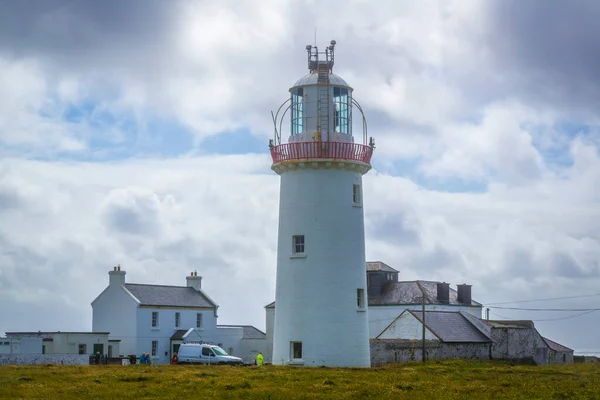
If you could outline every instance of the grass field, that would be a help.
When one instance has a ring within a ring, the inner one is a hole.
[[[478,399],[483,398],[542,399],[600,399],[600,366],[595,364],[577,364],[562,366],[528,366],[497,362],[449,361],[445,362],[411,363],[368,369],[307,368],[265,366],[261,368],[220,366],[147,366],[141,365],[119,366],[0,366],[0,399],[78,399],[97,398],[106,399],[127,398],[146,399],[161,398],[172,399],[205,398],[274,399],[360,399],[364,398],[391,399]]]

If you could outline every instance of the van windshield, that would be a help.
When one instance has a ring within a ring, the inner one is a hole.
[[[226,356],[228,355],[223,349],[218,346],[211,346],[211,349],[218,355],[222,356]]]

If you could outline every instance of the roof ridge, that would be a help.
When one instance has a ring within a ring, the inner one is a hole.
[[[149,284],[131,283],[125,283],[126,287],[128,285],[146,286],[163,287],[182,288],[188,288],[188,286],[167,285],[157,284]],[[189,288],[191,288],[190,286]]]

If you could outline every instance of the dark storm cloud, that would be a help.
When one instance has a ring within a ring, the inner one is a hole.
[[[75,64],[98,62],[111,53],[115,57],[129,57],[164,43],[174,19],[177,2],[173,1],[145,0],[131,0],[123,1],[115,0],[93,1],[55,0],[0,1],[0,52],[13,57],[44,56],[56,62],[71,62]],[[115,52],[118,48],[124,52]]]
[[[523,1],[519,0],[498,0],[490,4],[487,16],[489,27],[488,46],[492,53],[495,66],[500,74],[508,74],[507,78],[510,83],[507,89],[520,92],[531,100],[538,99],[568,106],[590,106],[595,107],[600,100],[600,9],[600,2],[593,0],[564,1],[560,0]]]

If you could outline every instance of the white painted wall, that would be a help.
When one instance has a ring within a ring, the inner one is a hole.
[[[308,366],[370,366],[368,311],[357,311],[357,288],[363,288],[366,296],[365,252],[363,208],[353,206],[352,190],[354,184],[362,185],[362,175],[358,172],[340,169],[313,169],[309,166],[305,169],[285,171],[281,176],[280,208],[273,352],[273,364],[290,363],[292,341],[301,341],[303,349],[303,365]],[[305,234],[306,258],[292,258],[292,235]]]
[[[153,363],[162,364],[169,363],[171,355],[170,348],[170,337],[174,334],[176,330],[196,328],[196,317],[197,313],[203,314],[202,321],[203,327],[195,330],[199,336],[206,337],[214,337],[216,330],[217,320],[212,309],[207,310],[193,309],[159,308],[150,308],[142,307],[137,309],[136,322],[137,320],[136,329],[138,334],[135,354],[139,356],[142,352],[151,353],[152,347],[152,341],[158,341],[157,353],[156,356],[152,356]],[[152,312],[159,312],[159,322],[158,327],[152,327]],[[180,327],[175,327],[175,313],[180,312]]]
[[[369,334],[370,338],[375,338],[397,317],[406,309],[410,310],[421,311],[422,309],[422,305],[383,305],[381,306],[369,306]],[[425,305],[426,311],[461,311],[475,316],[481,318],[481,307],[476,307],[452,305]]]
[[[265,332],[266,336],[265,352],[263,354],[265,363],[272,363],[273,347],[273,340],[274,326],[275,310],[272,306],[268,308],[265,308],[266,322],[266,328]]]
[[[79,354],[79,345],[83,343],[86,347],[86,354],[93,354],[93,348],[94,344],[103,344],[103,353],[107,355],[108,349],[108,334],[96,334],[92,333],[88,334],[77,334],[61,333],[59,334],[54,334],[52,341],[43,342],[46,347],[45,354]]]
[[[409,312],[405,312],[388,326],[377,339],[394,339],[417,340],[422,340],[422,323],[411,314]],[[438,341],[438,339],[429,329],[425,329],[425,340],[434,340]]]
[[[136,340],[137,336],[136,313],[138,302],[116,279],[118,276],[111,275],[111,282],[107,288],[92,302],[92,331],[97,332],[109,332],[111,339],[121,340],[120,345],[120,354],[124,355],[137,354]]]
[[[42,338],[35,337],[11,337],[9,338],[0,338],[0,354],[42,354]]]

